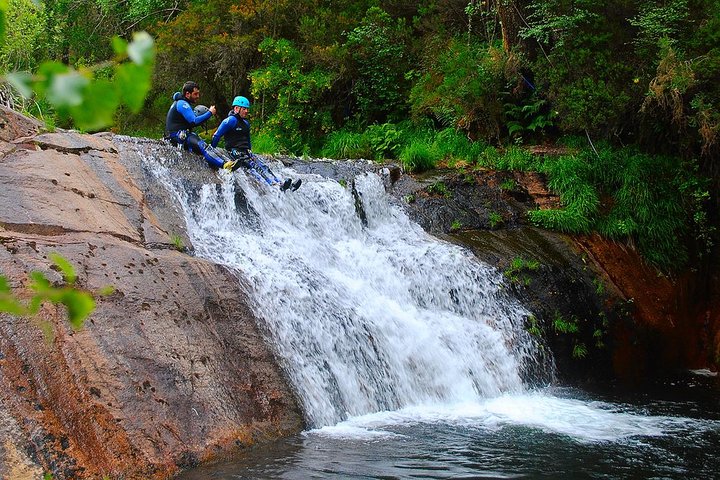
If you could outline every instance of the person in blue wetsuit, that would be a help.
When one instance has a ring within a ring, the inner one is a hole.
[[[293,183],[291,179],[287,179],[283,182],[265,165],[259,157],[253,154],[251,149],[250,128],[250,123],[247,117],[250,105],[249,99],[242,96],[236,96],[233,101],[232,108],[227,118],[223,120],[214,134],[211,141],[211,145],[214,149],[223,137],[225,141],[225,146],[231,157],[247,169],[257,179],[271,185],[280,184],[283,192],[289,188],[296,190],[302,184],[300,179]]]
[[[200,99],[200,88],[195,82],[189,81],[183,85],[182,92],[176,92],[173,96],[173,103],[168,111],[166,119],[165,136],[173,145],[180,145],[187,150],[204,156],[209,165],[214,168],[225,168],[229,170],[236,166],[237,162],[224,158],[192,131],[193,127],[198,126],[212,117],[216,112],[215,105],[210,106],[204,113],[197,115],[192,106]]]

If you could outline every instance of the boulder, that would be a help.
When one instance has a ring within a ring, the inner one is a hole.
[[[40,126],[10,111],[0,111],[0,151],[7,152],[0,160],[0,269],[12,286],[21,293],[31,271],[42,271],[53,283],[62,281],[59,273],[50,268],[49,254],[58,252],[76,268],[78,288],[96,292],[106,286],[114,287],[113,294],[97,297],[97,308],[79,331],[70,328],[63,307],[45,304],[37,318],[0,317],[0,478],[39,478],[45,472],[56,478],[167,478],[182,469],[229,454],[243,448],[297,432],[303,427],[302,415],[294,395],[258,329],[255,318],[233,272],[178,250],[177,234],[190,247],[182,217],[172,206],[172,199],[153,194],[136,156],[121,153],[112,136],[59,131],[40,134]]]

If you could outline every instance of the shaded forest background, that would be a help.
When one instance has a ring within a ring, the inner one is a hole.
[[[468,171],[485,168],[535,170],[544,174],[563,202],[562,209],[530,211],[530,220],[543,227],[574,233],[596,232],[637,247],[647,260],[668,274],[690,266],[708,269],[716,268],[720,137],[720,0],[490,0],[484,1],[248,0],[126,0],[7,0],[7,33],[0,54],[2,71],[26,70],[35,73],[49,59],[78,68],[99,64],[93,75],[112,77],[114,71],[101,65],[113,57],[112,36],[129,39],[134,31],[147,30],[155,39],[157,54],[152,85],[139,114],[121,106],[114,118],[116,132],[160,138],[171,97],[187,79],[200,83],[203,103],[225,112],[234,95],[245,95],[252,101],[253,143],[255,151],[346,158],[398,159],[409,171],[445,167]],[[23,99],[5,83],[3,95],[13,106],[59,127],[73,127],[73,117],[57,115],[46,98]],[[527,147],[539,144],[559,147],[560,155],[532,155]],[[211,134],[222,115],[201,134]]]

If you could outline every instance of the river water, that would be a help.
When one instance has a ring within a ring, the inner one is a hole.
[[[231,462],[182,474],[184,479],[427,478],[713,478],[720,467],[714,452],[720,445],[720,411],[716,393],[706,396],[714,377],[677,380],[650,394],[618,394],[612,387],[591,392],[556,386],[552,358],[545,356],[523,326],[530,313],[507,293],[501,273],[482,263],[464,249],[429,236],[386,196],[381,178],[371,173],[355,176],[354,188],[316,175],[300,175],[277,164],[272,167],[280,174],[303,178],[300,190],[284,193],[248,178],[243,172],[218,172],[221,182],[189,188],[173,171],[171,158],[148,156],[149,167],[175,196],[183,210],[196,254],[236,270],[263,330],[300,400],[308,428],[301,435],[250,451]]]

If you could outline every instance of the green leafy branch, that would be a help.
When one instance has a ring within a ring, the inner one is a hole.
[[[64,285],[56,286],[40,271],[30,272],[28,288],[34,292],[32,297],[26,302],[21,301],[17,295],[13,292],[6,277],[0,275],[0,311],[17,316],[33,316],[37,314],[44,303],[48,302],[65,305],[67,312],[68,321],[74,330],[81,329],[87,317],[95,310],[95,301],[92,293],[79,289],[75,284],[77,276],[73,267],[67,260],[58,254],[53,253],[49,256],[56,270],[59,270],[63,277]],[[114,287],[105,287],[99,291],[97,295],[108,295],[114,291]],[[45,324],[43,329],[48,333],[49,324]]]
[[[134,113],[138,113],[143,107],[145,98],[150,88],[155,56],[154,40],[146,31],[133,34],[133,39],[130,43],[118,37],[111,39],[115,56],[114,60],[87,67],[73,68],[56,61],[49,61],[42,63],[34,74],[27,72],[10,72],[5,75],[4,80],[11,84],[24,98],[31,98],[34,93],[45,97],[61,118],[71,117],[77,127],[84,130],[99,130],[112,124],[114,115],[122,103]],[[5,11],[0,1],[0,21]]]

